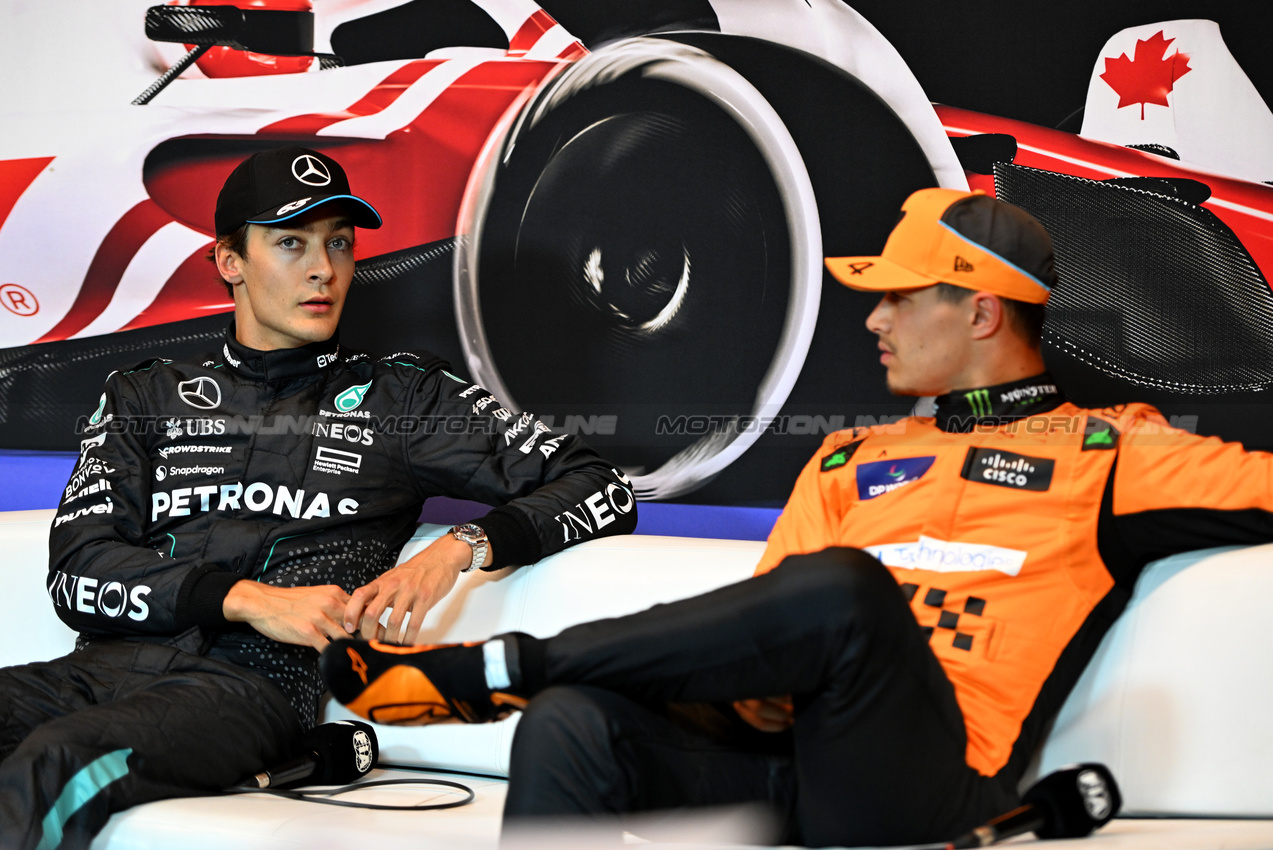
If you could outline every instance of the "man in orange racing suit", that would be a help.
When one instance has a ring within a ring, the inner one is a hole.
[[[582,624],[546,640],[506,634],[474,647],[397,650],[369,642],[336,642],[323,655],[323,672],[337,698],[372,717],[380,706],[414,702],[434,718],[451,713],[472,721],[492,718],[532,696],[515,738],[505,819],[766,800],[789,816],[787,839],[815,846],[912,843],[948,839],[1017,804],[1016,786],[1041,734],[1126,602],[1138,573],[1151,560],[1186,549],[1273,540],[1273,456],[1173,429],[1146,404],[1087,411],[1067,402],[1045,371],[1039,348],[1043,306],[1055,281],[1050,238],[1026,212],[978,193],[929,188],[910,196],[881,256],[828,259],[828,268],[845,285],[885,293],[866,325],[877,335],[890,389],[899,395],[938,396],[935,416],[831,435],[802,472],[752,580],[623,618]],[[749,725],[713,735],[677,722],[664,706],[684,702],[730,703]]]

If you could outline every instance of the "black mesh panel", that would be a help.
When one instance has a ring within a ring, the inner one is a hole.
[[[4,349],[0,349],[0,447],[29,449],[73,450],[81,438],[74,432],[78,417],[92,415],[108,374],[114,370],[127,369],[150,357],[177,359],[217,350],[230,315],[223,313],[157,326],[97,336]]]
[[[997,196],[1030,212],[1044,224],[1054,239],[1059,282],[1048,304],[1044,343],[1106,374],[1145,387],[1196,396],[1260,391],[1273,387],[1273,292],[1236,235],[1209,210],[1168,195],[999,162],[995,169]]]

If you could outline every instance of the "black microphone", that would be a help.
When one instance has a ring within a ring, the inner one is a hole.
[[[1023,795],[1020,807],[997,817],[946,845],[949,850],[983,847],[1029,831],[1044,839],[1084,837],[1105,824],[1117,814],[1121,807],[1121,795],[1112,774],[1103,764],[1085,763],[1063,768],[1041,779]]]
[[[360,721],[336,721],[315,727],[301,737],[299,757],[245,779],[236,786],[242,788],[276,788],[306,780],[313,785],[344,785],[359,779],[370,771],[378,759],[378,744],[373,727]]]

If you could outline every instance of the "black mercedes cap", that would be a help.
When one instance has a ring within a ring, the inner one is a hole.
[[[215,214],[216,236],[228,235],[245,223],[274,224],[285,221],[327,202],[345,200],[355,226],[372,229],[380,228],[382,218],[368,202],[352,194],[345,172],[335,160],[319,152],[297,146],[290,146],[256,153],[242,162],[231,172],[218,196]]]

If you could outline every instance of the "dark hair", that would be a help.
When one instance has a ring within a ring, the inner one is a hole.
[[[1046,312],[1045,305],[1020,301],[999,296],[1004,308],[1005,315],[1018,335],[1035,347],[1040,346]],[[974,290],[946,283],[937,283],[935,287],[939,299],[951,303],[961,303],[972,294]]]
[[[243,259],[247,259],[248,224],[244,223],[232,232],[217,237],[214,245],[206,257],[215,265],[216,261],[215,247],[220,246],[234,253]],[[225,287],[228,294],[233,298],[233,285],[218,275],[218,279]]]

